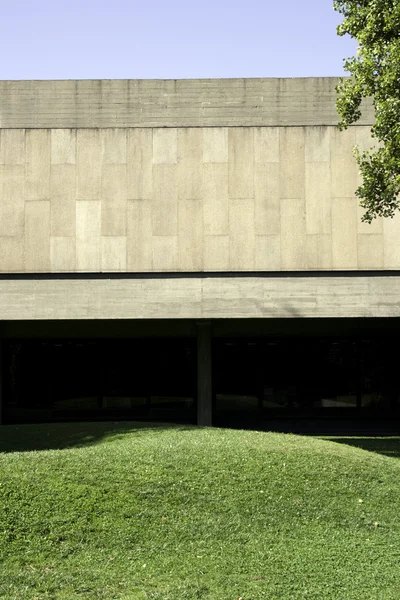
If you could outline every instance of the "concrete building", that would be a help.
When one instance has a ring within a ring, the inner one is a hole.
[[[0,81],[0,337],[2,345],[2,422],[88,418],[150,418],[215,423],[267,423],[280,418],[312,418],[361,419],[393,418],[400,413],[400,396],[395,365],[400,316],[400,217],[365,224],[354,193],[360,179],[352,148],[371,148],[372,106],[365,104],[361,122],[342,133],[337,127],[334,78],[295,79],[44,81]]]

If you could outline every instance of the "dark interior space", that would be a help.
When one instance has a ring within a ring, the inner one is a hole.
[[[185,422],[195,422],[195,402],[194,339],[145,339],[137,338],[128,340],[34,340],[9,342],[4,352],[5,370],[3,418],[5,422],[35,422],[73,420],[117,420],[122,419]]]
[[[235,426],[245,421],[252,421],[256,428],[260,421],[278,429],[280,421],[291,419],[290,429],[297,427],[304,431],[310,428],[313,421],[330,419],[331,424],[343,420],[348,422],[385,419],[399,415],[400,399],[396,366],[396,345],[391,338],[369,339],[344,338],[336,336],[329,338],[225,339],[215,340],[213,354],[215,402],[215,424]]]
[[[312,433],[314,428],[323,433],[397,432],[400,413],[400,392],[397,373],[397,353],[400,325],[398,319],[291,319],[273,320],[212,320],[212,349],[213,425]],[[193,320],[132,322],[2,322],[3,352],[3,423],[66,421],[136,420],[195,424],[197,412],[197,379],[196,324]]]

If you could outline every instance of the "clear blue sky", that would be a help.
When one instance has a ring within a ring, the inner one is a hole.
[[[331,0],[47,0],[0,0],[1,35],[0,40],[0,79],[147,78],[261,77],[331,76],[343,74],[342,59],[353,54],[356,48],[355,42],[348,38],[338,38],[335,28],[341,17],[333,11]]]

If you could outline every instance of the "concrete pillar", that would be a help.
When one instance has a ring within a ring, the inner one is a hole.
[[[211,346],[211,323],[208,321],[199,321],[197,324],[197,424],[204,426],[212,426],[212,369]]]

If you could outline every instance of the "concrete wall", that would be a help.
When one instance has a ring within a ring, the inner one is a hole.
[[[302,127],[117,128],[99,129],[0,129],[0,273],[69,272],[149,272],[363,270],[400,269],[400,218],[376,221],[371,225],[361,223],[361,213],[354,195],[360,177],[351,150],[356,143],[363,149],[371,145],[368,127],[352,127],[344,133],[332,126]]]
[[[354,192],[360,180],[351,150],[356,143],[363,149],[370,147],[369,126],[374,121],[371,104],[365,104],[361,123],[341,134],[336,127],[335,92],[336,78],[286,79],[151,81],[88,81],[0,82],[0,273],[0,320],[71,319],[186,319],[306,317],[400,317],[400,279],[396,276],[303,274],[307,271],[400,270],[400,217],[362,225]],[[257,276],[178,277],[177,272],[224,272],[299,271],[299,276]],[[113,277],[36,276],[40,273],[76,273],[117,273]],[[169,273],[168,277],[123,276],[127,273]]]
[[[189,80],[110,80],[54,81],[0,81],[0,128],[79,128],[130,127],[177,127],[335,125],[338,119],[335,107],[337,78],[283,78],[279,79],[211,79]],[[360,124],[373,124],[373,113],[371,103],[365,103]]]

